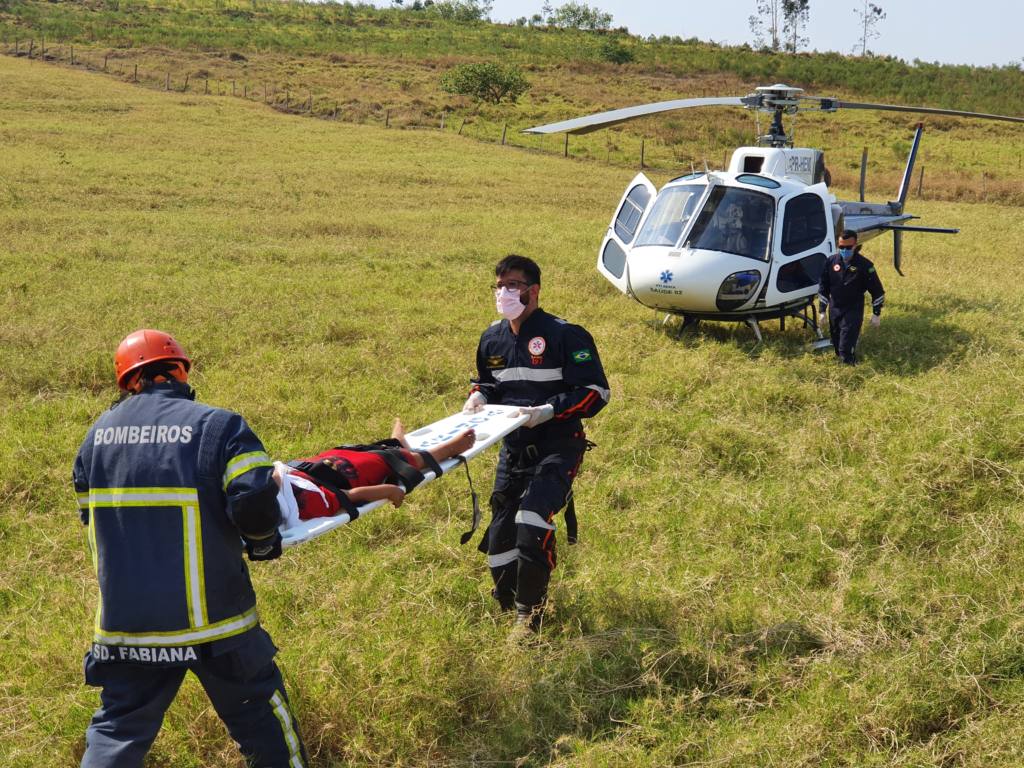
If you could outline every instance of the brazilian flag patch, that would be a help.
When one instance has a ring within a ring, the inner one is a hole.
[[[582,349],[572,353],[572,358],[575,363],[580,364],[588,362],[593,359],[591,351],[588,349]]]

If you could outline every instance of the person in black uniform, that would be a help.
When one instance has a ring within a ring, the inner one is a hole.
[[[529,258],[510,254],[496,265],[494,290],[498,312],[504,317],[483,331],[476,354],[477,375],[463,411],[476,412],[488,403],[520,406],[530,420],[505,438],[499,458],[491,501],[492,518],[481,549],[486,552],[494,586],[492,593],[503,609],[516,610],[516,626],[539,630],[550,575],[556,564],[554,515],[569,502],[571,507],[572,485],[588,446],[581,421],[598,413],[610,399],[610,391],[593,338],[586,330],[545,312],[538,306],[541,281],[540,267]],[[575,537],[575,518],[566,521],[571,543]]]
[[[871,325],[877,328],[880,324],[880,316],[885,297],[883,287],[873,264],[861,254],[857,242],[857,233],[851,230],[844,230],[838,241],[839,252],[826,260],[819,283],[818,299],[822,316],[829,310],[831,341],[836,354],[843,363],[853,365],[856,361],[856,347],[862,326],[864,310],[864,293],[870,293],[872,301]]]
[[[165,713],[189,669],[197,676],[249,766],[300,768],[308,763],[274,656],[277,650],[259,622],[256,600],[242,551],[252,560],[273,559],[281,554],[280,517],[272,461],[241,415],[197,403],[187,381],[191,361],[177,341],[162,331],[143,329],[126,336],[117,350],[114,367],[123,398],[99,418],[89,431],[74,462],[73,480],[99,586],[99,602],[92,645],[84,663],[86,683],[101,688],[100,705],[87,729],[83,768],[139,768],[156,736]]]

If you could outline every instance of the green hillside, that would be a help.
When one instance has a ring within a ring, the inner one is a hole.
[[[521,128],[600,110],[685,96],[744,95],[757,86],[782,81],[823,95],[1024,116],[1024,73],[1015,66],[978,68],[827,54],[785,55],[687,40],[447,20],[435,12],[376,8],[365,5],[227,0],[216,2],[29,2],[9,0],[0,4],[0,36],[7,51],[85,67],[155,88],[235,96],[336,120],[404,127],[438,127],[490,142],[500,141],[563,154],[563,137],[521,136]],[[750,142],[756,133],[754,117],[742,110],[692,110],[571,139],[570,155],[637,168],[640,162],[669,173],[720,163],[735,146]],[[1019,127],[928,117],[921,164],[926,171],[923,195],[934,199],[1024,201]],[[800,117],[797,142],[827,149],[836,186],[852,192],[858,183],[861,148],[871,147],[870,184],[878,200],[894,195],[917,115],[841,115]],[[533,87],[517,105],[481,106],[440,91],[439,77],[452,66],[470,61],[499,61],[520,65]],[[618,65],[603,60],[602,48],[611,40],[632,54],[634,62]]]
[[[254,67],[280,72],[328,66],[332,52],[303,53],[231,43],[220,49],[140,37],[136,48],[115,48],[107,13],[137,14],[148,31],[157,5],[4,3],[8,47],[27,30],[94,17],[93,27],[46,27],[56,59],[0,56],[0,313],[0,610],[0,765],[16,768],[76,765],[98,693],[82,684],[81,659],[90,635],[96,589],[69,479],[71,459],[90,422],[115,398],[110,357],[119,338],[140,325],[171,329],[193,355],[200,398],[242,411],[276,458],[386,435],[394,415],[411,425],[432,421],[463,403],[478,333],[494,318],[490,268],[508,250],[532,255],[544,266],[543,306],[592,330],[609,374],[614,399],[588,429],[594,441],[578,485],[582,543],[561,548],[549,622],[535,647],[508,646],[506,621],[492,607],[483,558],[457,541],[470,512],[464,479],[456,474],[415,493],[400,510],[385,509],[253,570],[262,618],[281,650],[279,658],[314,767],[339,766],[908,766],[1017,768],[1024,743],[1024,565],[1023,287],[1014,280],[1024,222],[1011,204],[1021,179],[1011,128],[932,122],[924,163],[957,168],[1006,192],[994,203],[966,186],[960,200],[913,200],[926,222],[962,227],[958,237],[906,237],[903,279],[887,263],[887,237],[869,244],[889,296],[881,328],[863,335],[863,363],[852,371],[805,352],[805,332],[770,328],[759,348],[746,329],[718,324],[678,340],[596,275],[594,263],[601,234],[632,169],[460,138],[455,131],[393,130],[375,120],[312,120],[227,94],[138,87],[123,75],[70,67],[71,40],[98,65],[106,52],[192,66]],[[240,765],[235,748],[194,680],[173,704],[147,765],[174,768]],[[897,168],[908,121],[844,117],[815,127],[845,178],[868,138],[877,161]],[[344,14],[344,7],[222,3],[215,9],[266,14]],[[386,53],[368,47],[331,71],[381,72]],[[559,117],[583,91],[539,104],[540,83],[520,109]],[[601,66],[551,62],[551,72],[580,71],[579,83],[608,81]],[[670,81],[637,63],[628,75],[654,89]],[[742,75],[708,71],[691,77],[744,89]],[[478,491],[490,482],[494,453],[472,464]],[[660,184],[687,159],[670,155],[652,174]],[[891,193],[886,167],[873,179],[877,198]],[[407,72],[437,72],[437,66],[410,60]],[[628,93],[609,83],[610,107]],[[493,27],[466,27],[483,40]]]

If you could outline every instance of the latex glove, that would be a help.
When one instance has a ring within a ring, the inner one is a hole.
[[[512,416],[519,415],[526,415],[530,418],[522,425],[527,428],[534,428],[550,420],[553,416],[554,410],[553,405],[548,404],[537,406],[522,407]]]
[[[280,531],[276,530],[273,535],[260,539],[254,539],[242,536],[249,561],[259,561],[272,560],[281,556],[282,552],[282,537]]]
[[[872,314],[870,321],[870,325],[875,328],[880,327],[880,315]]]
[[[477,413],[483,410],[483,409],[487,403],[485,396],[479,391],[473,391],[463,406],[462,413]]]

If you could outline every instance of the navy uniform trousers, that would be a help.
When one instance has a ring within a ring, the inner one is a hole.
[[[852,364],[856,362],[855,353],[864,318],[864,304],[862,299],[854,305],[846,307],[839,307],[834,304],[829,308],[830,333],[832,344],[837,356],[845,363]]]
[[[509,609],[515,606],[538,607],[544,602],[551,573],[557,563],[554,516],[567,502],[571,495],[572,483],[581,463],[586,444],[581,433],[573,438],[556,440],[551,446],[529,446],[516,454],[503,445],[499,458],[491,500],[492,518],[484,542],[491,574],[495,585],[493,594],[503,608]]]
[[[101,704],[86,732],[86,750],[81,763],[82,768],[141,768],[145,756],[160,729],[165,713],[189,670],[197,676],[219,716],[223,720],[249,766],[256,768],[301,768],[310,765],[294,722],[280,671],[273,659],[273,645],[265,634],[266,642],[248,643],[240,649],[200,659],[185,666],[164,666],[98,661],[90,651],[85,657],[85,679],[89,685],[101,687]]]

